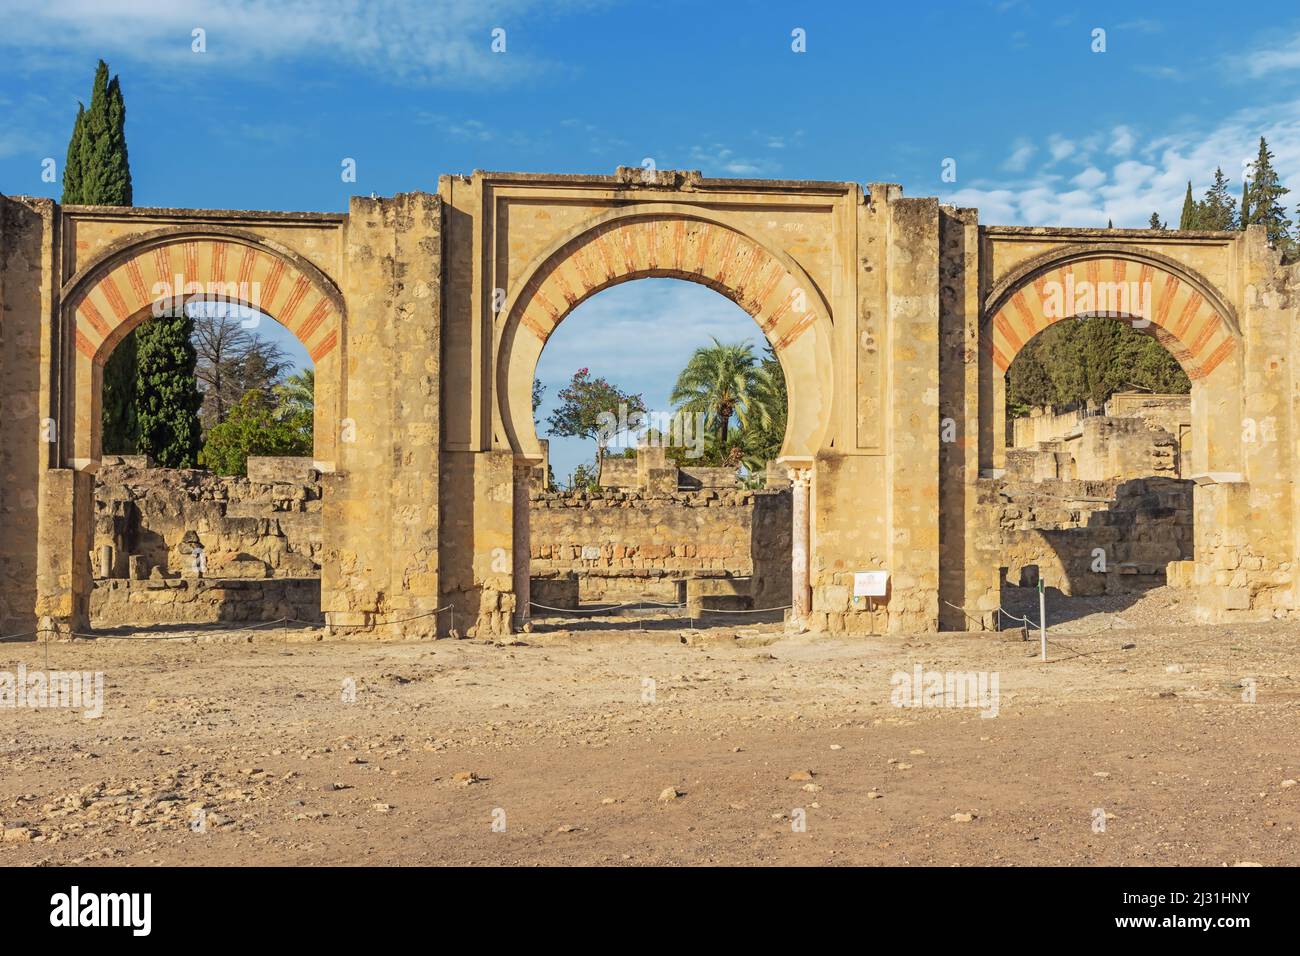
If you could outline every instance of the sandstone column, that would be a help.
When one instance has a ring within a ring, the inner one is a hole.
[[[52,467],[44,472],[39,482],[40,502],[40,526],[37,544],[36,611],[38,627],[49,630],[51,637],[89,631],[89,602],[93,581],[91,556],[93,527],[93,476],[92,472]]]
[[[810,537],[810,515],[809,504],[812,469],[807,467],[797,468],[790,468],[792,487],[792,605],[790,621],[801,626],[807,619],[810,609],[809,551]]]
[[[531,479],[535,463],[530,459],[516,458],[514,463],[513,482],[512,588],[515,600],[514,627],[521,629],[528,624],[530,617],[530,584],[531,562],[530,507]]]

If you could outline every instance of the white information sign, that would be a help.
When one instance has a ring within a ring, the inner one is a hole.
[[[854,597],[883,597],[887,595],[888,571],[869,571],[867,572],[855,572],[854,577]]]

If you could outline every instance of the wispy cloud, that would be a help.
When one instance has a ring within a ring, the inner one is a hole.
[[[1300,34],[1296,34],[1283,43],[1264,46],[1241,54],[1233,55],[1227,58],[1226,63],[1230,71],[1254,79],[1275,73],[1300,70]]]
[[[1023,172],[1027,167],[1030,160],[1037,151],[1037,147],[1030,143],[1021,141],[1003,164],[1003,169],[1010,172]]]
[[[31,4],[17,0],[0,0],[0,48],[7,48],[9,59],[30,68],[51,65],[73,55],[83,58],[88,53],[118,61],[165,67],[183,62],[198,65],[272,68],[285,62],[344,63],[366,69],[394,83],[495,85],[521,81],[555,66],[526,47],[522,32],[511,31],[536,12],[554,14],[554,7],[537,0],[448,0],[435,6],[415,0],[374,0],[368,3],[332,3],[327,0],[247,0],[205,4],[196,0],[70,0],[60,3]],[[504,29],[505,52],[493,52],[493,30]],[[203,30],[206,53],[192,50],[194,30]]]
[[[773,174],[780,166],[772,159],[739,155],[735,150],[720,143],[706,145],[696,145],[689,148],[688,157],[691,165],[700,169],[705,176],[753,177]]]
[[[1024,174],[997,180],[981,180],[942,196],[944,202],[979,208],[982,223],[1017,225],[1105,226],[1110,219],[1119,227],[1143,227],[1153,211],[1165,218],[1176,218],[1188,180],[1198,195],[1206,189],[1219,166],[1239,191],[1244,166],[1255,158],[1261,134],[1268,140],[1280,178],[1300,196],[1300,100],[1263,109],[1242,110],[1214,127],[1151,136],[1127,124],[1088,134],[1054,135],[1046,138],[1047,154],[1036,166],[1002,167],[1008,172]],[[1012,156],[1030,155],[1022,145]]]

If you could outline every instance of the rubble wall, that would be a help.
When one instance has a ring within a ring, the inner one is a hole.
[[[676,602],[679,582],[698,577],[750,578],[749,594],[754,608],[780,607],[790,603],[791,499],[788,490],[736,490],[679,491],[665,494],[631,491],[533,494],[531,504],[532,575],[541,578],[577,574],[582,600],[596,602],[650,599]]]

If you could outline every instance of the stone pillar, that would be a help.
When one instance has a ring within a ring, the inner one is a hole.
[[[40,481],[40,526],[37,547],[38,558],[36,615],[39,628],[49,629],[51,636],[89,631],[89,600],[93,582],[93,569],[91,560],[93,511],[93,474],[88,471],[56,468],[45,470]]]
[[[790,468],[792,487],[792,605],[790,619],[793,624],[800,625],[805,623],[811,609],[809,565],[810,535],[810,488],[812,476],[812,468]]]
[[[513,487],[512,546],[512,588],[515,600],[513,627],[523,629],[529,624],[530,614],[531,537],[530,532],[530,498],[532,477],[536,462],[530,459],[516,458],[514,464]]]

